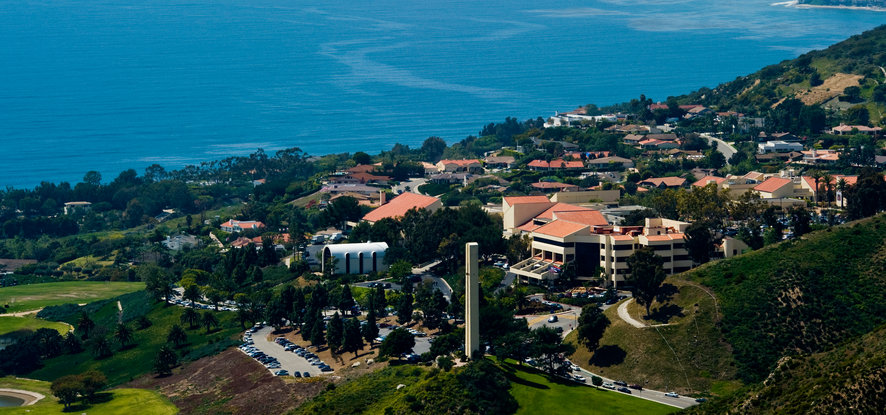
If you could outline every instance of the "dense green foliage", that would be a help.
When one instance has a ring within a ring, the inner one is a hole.
[[[508,394],[509,382],[501,370],[488,360],[481,360],[449,372],[412,366],[394,366],[372,373],[330,389],[296,410],[292,414],[309,414],[326,413],[349,414],[367,413],[374,414],[509,414],[517,410],[517,402]]]
[[[758,381],[764,379],[781,356],[799,353],[813,353],[826,350],[849,338],[861,335],[886,322],[886,305],[882,300],[886,292],[886,218],[879,216],[871,219],[810,234],[803,241],[785,242],[760,251],[698,269],[688,274],[690,278],[713,288],[719,296],[723,313],[722,328],[726,340],[732,345],[739,368],[739,376],[748,381]]]

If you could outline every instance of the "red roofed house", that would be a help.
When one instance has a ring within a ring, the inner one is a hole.
[[[549,162],[540,159],[531,161],[528,165],[532,170],[541,171],[557,169],[577,170],[584,169],[584,164],[581,160],[569,161],[565,161],[561,159],[553,160]]]
[[[573,191],[578,190],[579,187],[577,185],[565,183],[555,182],[537,182],[531,184],[532,187],[543,191]]]
[[[818,184],[818,188],[816,188],[815,181],[811,176],[801,176],[800,187],[810,193],[812,201],[826,201],[827,199],[823,194],[828,191],[827,184],[823,178],[820,178]],[[837,185],[842,179],[847,187],[855,185],[858,179],[858,176],[838,175],[833,175],[830,184],[830,190],[840,194],[836,197],[838,204],[843,204],[843,197]]]
[[[782,198],[792,197],[794,194],[794,187],[793,182],[790,178],[771,177],[754,187],[753,190],[759,193],[760,197],[765,199]]]
[[[477,159],[468,159],[466,160],[440,160],[436,165],[438,172],[445,173],[443,172],[452,173],[464,172],[471,173],[483,173],[483,168],[482,163]]]
[[[722,177],[712,176],[709,175],[704,177],[701,179],[695,182],[690,186],[695,187],[703,187],[709,184],[713,183],[719,187],[723,183],[728,179]]]
[[[236,232],[240,232],[244,230],[255,229],[260,229],[266,227],[263,223],[259,221],[238,221],[232,219],[220,225],[221,230],[231,233]]]
[[[856,134],[878,135],[882,133],[882,128],[878,127],[873,127],[873,128],[862,125],[848,125],[842,124],[837,127],[832,128],[831,133],[837,135]]]
[[[412,209],[425,209],[434,211],[442,207],[441,200],[435,197],[426,196],[415,193],[405,192],[383,205],[371,211],[364,216],[363,220],[370,223],[374,223],[384,218],[399,218],[404,216],[406,212]]]
[[[659,177],[657,178],[649,178],[638,182],[638,185],[642,186],[660,188],[672,188],[681,187],[685,185],[687,179],[680,177]]]

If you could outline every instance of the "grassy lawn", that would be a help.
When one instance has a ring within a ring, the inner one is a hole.
[[[144,283],[138,282],[108,282],[86,281],[68,281],[26,285],[0,288],[0,305],[9,305],[5,312],[12,313],[37,309],[52,305],[86,303],[102,299],[112,298],[124,294],[144,289]]]
[[[673,390],[683,394],[702,394],[729,391],[740,385],[735,379],[734,361],[728,344],[724,342],[716,324],[717,318],[722,318],[722,311],[717,311],[712,297],[696,284],[678,278],[668,278],[666,283],[672,285],[675,291],[671,299],[664,303],[653,302],[651,319],[645,319],[645,308],[634,304],[628,307],[631,315],[638,320],[650,324],[671,324],[657,328],[636,328],[623,321],[618,315],[616,306],[611,307],[604,312],[611,322],[600,343],[600,348],[594,353],[577,344],[577,332],[571,332],[565,340],[577,345],[576,352],[570,357],[574,363],[600,375],[633,383],[638,383],[648,388],[662,390]]]
[[[533,368],[525,366],[521,367],[511,362],[500,364],[511,381],[511,394],[518,402],[520,407],[516,414],[544,414],[567,413],[598,414],[669,414],[677,411],[677,408],[630,396],[615,391],[601,390],[556,378],[549,378]]]
[[[87,346],[85,351],[74,355],[65,355],[44,361],[44,367],[29,374],[33,378],[50,381],[64,375],[81,373],[91,369],[96,369],[106,374],[110,385],[115,385],[129,381],[137,377],[151,372],[158,350],[164,345],[170,328],[175,324],[181,325],[180,318],[184,308],[175,306],[164,306],[162,302],[154,303],[137,293],[121,297],[124,310],[146,310],[148,319],[154,324],[146,329],[134,331],[134,346],[122,351],[112,339],[114,354],[110,357],[99,360],[94,359]],[[242,331],[233,312],[200,311],[214,313],[221,324],[208,335],[203,327],[192,330],[185,326],[189,343],[176,350],[181,359],[188,361],[215,354],[235,344],[234,338]],[[89,314],[101,331],[105,331],[110,339],[117,320],[116,301],[107,301],[97,310],[90,310]],[[76,324],[79,312],[74,312],[58,319]],[[144,312],[133,312],[132,318]],[[129,327],[135,328],[132,322]]]
[[[2,336],[13,332],[25,330],[31,331],[35,331],[40,328],[47,328],[56,329],[62,335],[66,334],[69,330],[68,324],[64,323],[49,321],[32,317],[18,317],[4,316],[0,315],[0,336]]]
[[[126,415],[131,414],[165,415],[178,413],[178,409],[159,393],[142,389],[118,389],[107,391],[104,396],[112,398],[107,401],[86,406],[75,407],[73,413],[116,414]],[[63,412],[63,406],[51,395],[49,382],[3,376],[0,380],[0,388],[22,389],[43,394],[45,398],[30,406],[9,408],[0,408],[0,415],[15,414],[60,414],[72,412]]]

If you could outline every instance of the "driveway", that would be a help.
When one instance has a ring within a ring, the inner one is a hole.
[[[253,333],[252,338],[255,347],[264,353],[277,359],[281,365],[281,369],[285,369],[291,374],[297,371],[301,373],[305,372],[309,372],[312,376],[316,376],[322,373],[319,368],[308,363],[307,360],[291,352],[286,352],[282,346],[267,339],[274,327],[264,327]]]

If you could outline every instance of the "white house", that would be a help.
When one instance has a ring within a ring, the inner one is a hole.
[[[778,140],[780,141],[770,141],[763,143],[758,144],[758,154],[765,154],[774,152],[783,153],[794,152],[798,152],[803,151],[803,145],[799,143],[795,142],[788,142]]]

